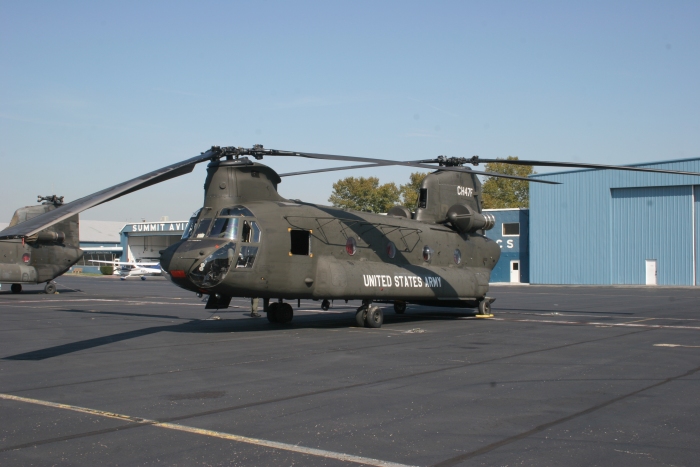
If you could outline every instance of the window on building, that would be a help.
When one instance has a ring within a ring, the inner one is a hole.
[[[503,223],[502,226],[502,235],[505,236],[519,236],[520,234],[520,224],[518,223]]]

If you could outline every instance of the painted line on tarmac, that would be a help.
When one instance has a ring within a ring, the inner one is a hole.
[[[491,320],[511,322],[525,322],[550,324],[571,325],[587,325],[607,327],[631,327],[638,328],[661,329],[677,329],[700,330],[700,327],[696,326],[666,325],[647,324],[629,323],[614,323],[596,322],[574,321],[547,320],[525,319],[495,318],[490,318]]]
[[[6,303],[10,305],[19,304],[29,304],[33,303],[52,304],[75,302],[115,302],[124,304],[147,305],[173,305],[196,306],[201,306],[201,303],[163,302],[130,300],[114,299],[71,299],[67,300],[55,299],[50,301],[42,300],[35,300],[31,301],[27,300],[19,300]]]
[[[0,393],[0,399],[2,399],[67,410],[131,422],[144,426],[151,426],[222,439],[281,450],[359,464],[380,467],[415,467],[402,464],[319,449],[249,437],[222,432],[209,430],[178,424],[157,421],[89,408],[5,394]]]
[[[673,348],[677,347],[686,348],[700,348],[700,346],[691,345],[673,344],[664,343],[660,343],[658,344],[653,344],[653,346],[658,347],[669,347]]]

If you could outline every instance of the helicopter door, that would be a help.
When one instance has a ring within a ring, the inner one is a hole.
[[[515,260],[517,261],[511,261],[510,264],[510,282],[513,283],[520,283],[520,261]]]
[[[654,259],[646,259],[646,285],[657,285],[657,261]]]

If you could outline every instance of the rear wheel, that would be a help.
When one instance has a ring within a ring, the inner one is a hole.
[[[326,299],[325,298],[322,302],[321,307],[324,311],[328,311],[330,307],[330,302]]]
[[[146,280],[146,276],[141,276],[141,280],[145,281]]]
[[[406,302],[400,301],[395,301],[393,307],[394,307],[394,311],[398,314],[403,314],[405,311],[407,306]]]
[[[371,328],[380,328],[383,323],[383,313],[381,308],[375,306],[370,308],[367,312],[365,319],[365,323],[366,327]]]
[[[12,284],[11,287],[11,292],[17,294],[21,292],[22,290],[22,285],[20,284]]]
[[[52,282],[48,282],[46,285],[44,290],[46,294],[55,294],[57,290],[56,285],[56,284]]]
[[[357,326],[360,327],[364,327],[365,325],[365,321],[367,316],[368,308],[367,306],[363,305],[357,309],[355,317]]]
[[[486,299],[485,299],[478,303],[478,314],[483,315],[490,315],[491,311],[490,300]]]

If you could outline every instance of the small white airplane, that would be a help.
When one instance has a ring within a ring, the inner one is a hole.
[[[139,277],[143,280],[146,280],[146,276],[151,276],[162,275],[163,271],[159,262],[129,262],[90,260],[92,262],[109,264],[115,266],[115,274],[119,275],[121,280],[125,280],[129,277]]]

